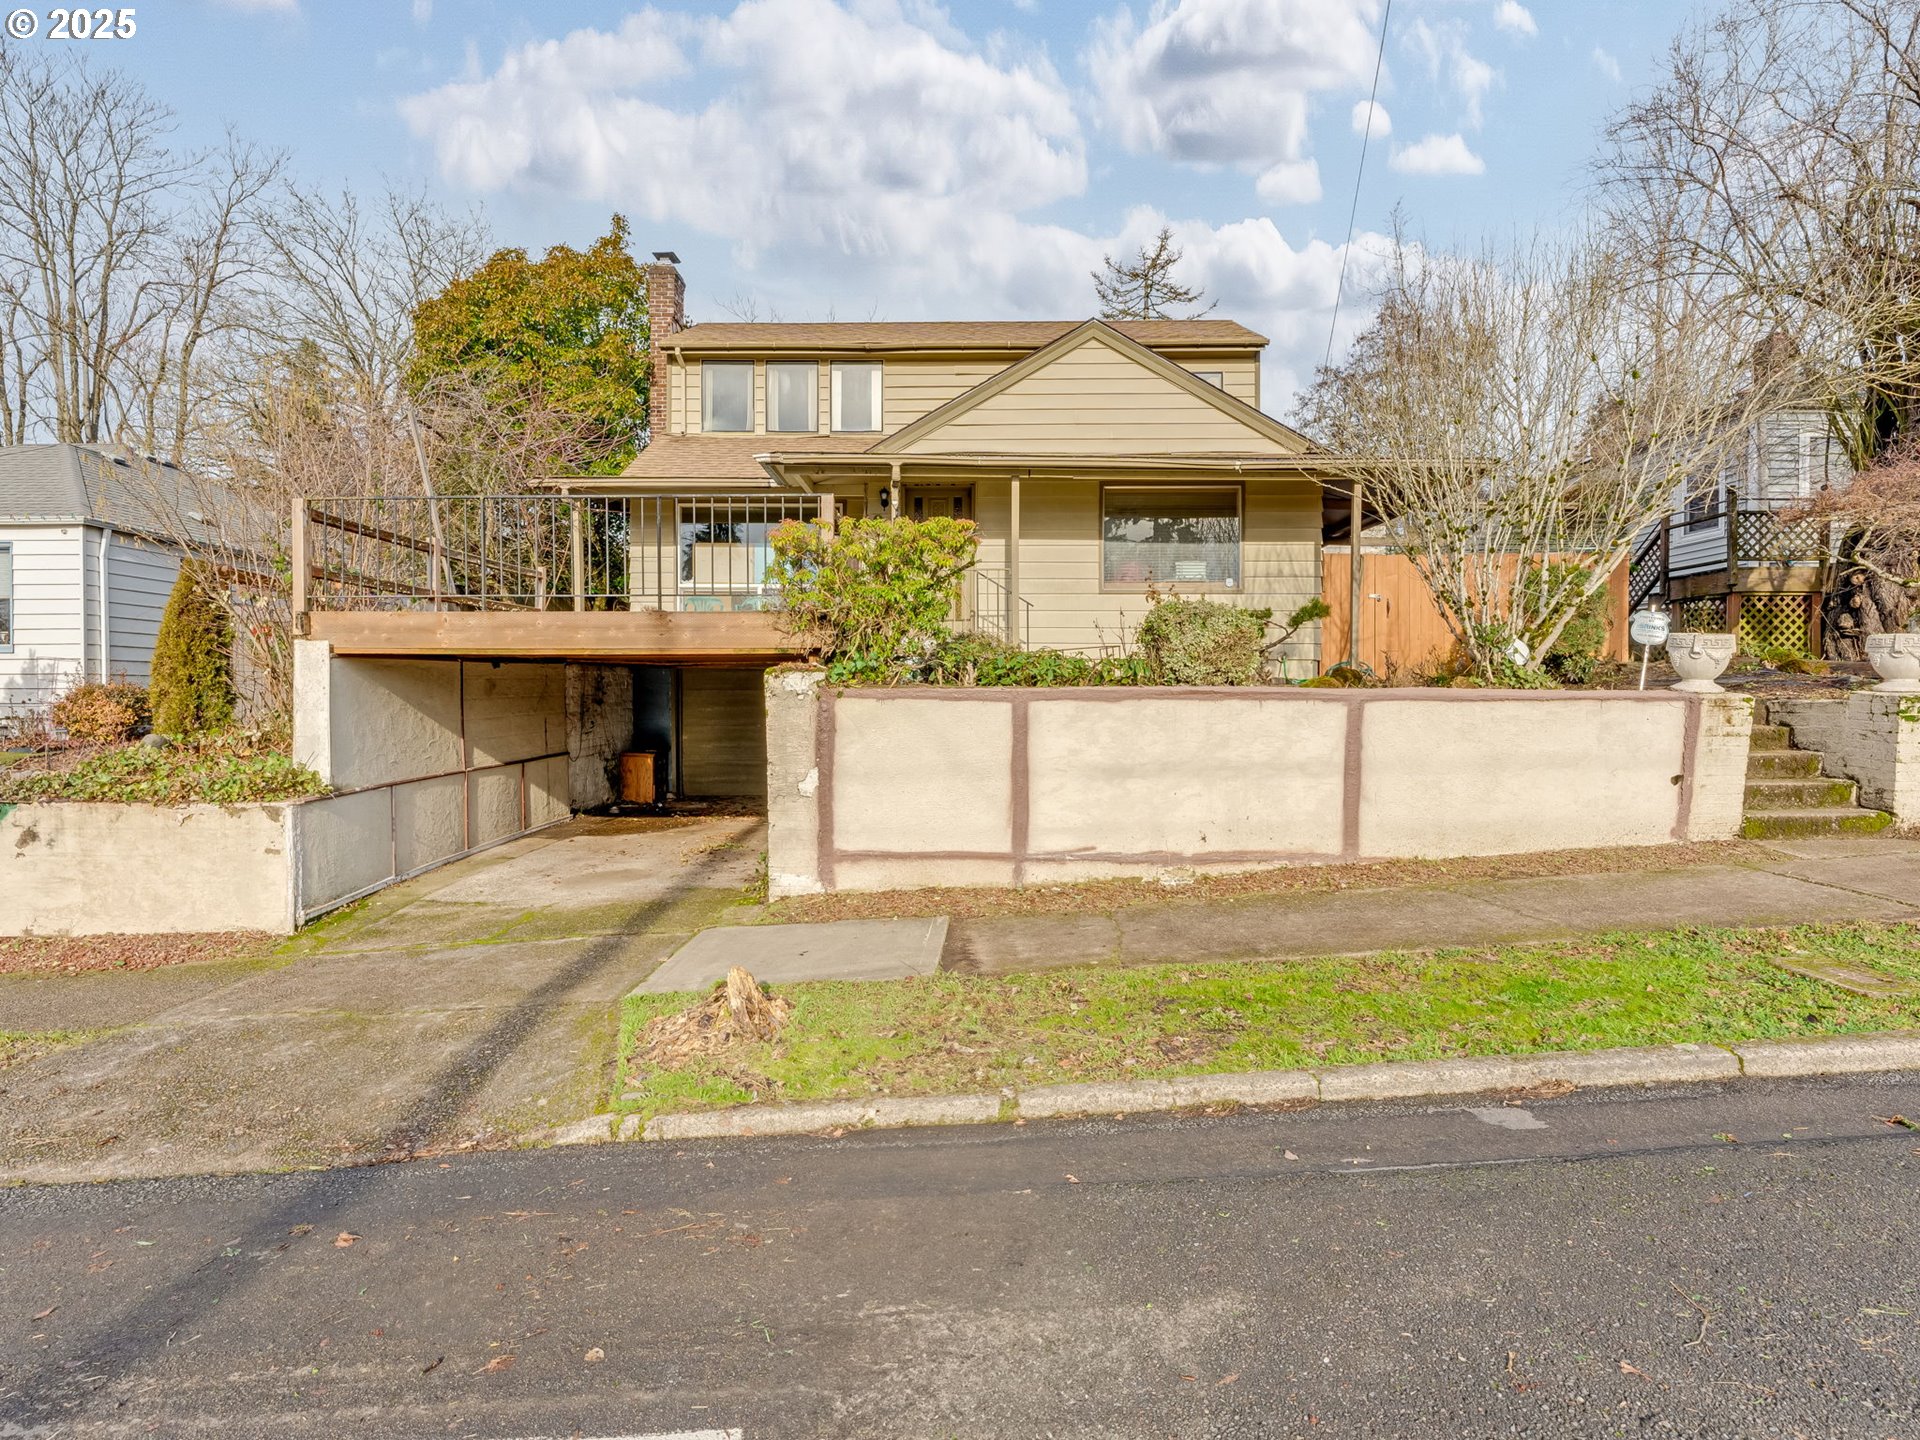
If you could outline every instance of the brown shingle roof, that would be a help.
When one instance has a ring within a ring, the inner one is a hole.
[[[872,434],[666,434],[655,436],[622,473],[622,478],[667,481],[740,482],[750,489],[773,484],[754,456],[781,451],[819,451],[858,452],[870,448],[880,436]]]
[[[1057,339],[1084,321],[851,322],[745,323],[722,322],[697,324],[664,339],[665,346],[689,352],[724,350],[814,350],[869,351],[989,349],[1015,351],[1036,349]],[[1232,320],[1196,320],[1110,321],[1117,330],[1148,347],[1235,348],[1264,346],[1267,338]]]

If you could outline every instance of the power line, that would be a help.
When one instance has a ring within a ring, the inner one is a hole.
[[[1384,46],[1391,13],[1392,0],[1386,0],[1363,134],[1345,243],[1342,248],[1340,268],[1323,367],[1330,366],[1332,350],[1357,212],[1372,122],[1375,116],[1377,92],[1384,54]]]

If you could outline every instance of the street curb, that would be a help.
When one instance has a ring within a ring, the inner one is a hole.
[[[1260,1105],[1416,1099],[1515,1090],[1565,1083],[1585,1089],[1920,1070],[1920,1030],[1804,1040],[1755,1040],[1724,1047],[1700,1044],[1364,1064],[1329,1068],[1039,1086],[1004,1093],[792,1104],[755,1104],[723,1110],[655,1116],[642,1127],[638,1117],[593,1116],[549,1132],[553,1144],[605,1143],[610,1140],[674,1141],[820,1134],[832,1130],[893,1128],[1098,1115],[1165,1113],[1217,1104]]]

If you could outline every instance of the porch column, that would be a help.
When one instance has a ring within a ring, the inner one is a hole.
[[[902,463],[896,460],[890,463],[890,472],[888,518],[897,520],[902,515],[903,499],[901,492],[902,476]]]
[[[1350,526],[1350,579],[1348,663],[1357,668],[1361,662],[1361,635],[1363,592],[1363,552],[1362,541],[1364,490],[1362,483],[1356,479],[1353,487]]]
[[[1024,649],[1025,637],[1021,634],[1020,565],[1021,494],[1021,475],[1017,472],[1010,475],[1010,505],[1007,547],[1007,584],[1008,604],[1007,633],[1011,644],[1018,648]]]

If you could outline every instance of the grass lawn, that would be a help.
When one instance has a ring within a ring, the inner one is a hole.
[[[750,1102],[950,1093],[1069,1081],[1154,1077],[1378,1061],[1852,1033],[1920,1026],[1920,924],[1861,924],[1603,937],[1584,943],[1277,962],[1080,968],[1001,977],[949,975],[881,983],[816,983],[779,987],[795,1008],[778,1040],[653,1071],[634,1053],[640,1030],[650,1018],[688,1008],[694,996],[630,996],[622,1014],[619,1110],[650,1114]],[[1867,997],[1782,969],[1775,959],[1842,961],[1915,985],[1914,994]]]

